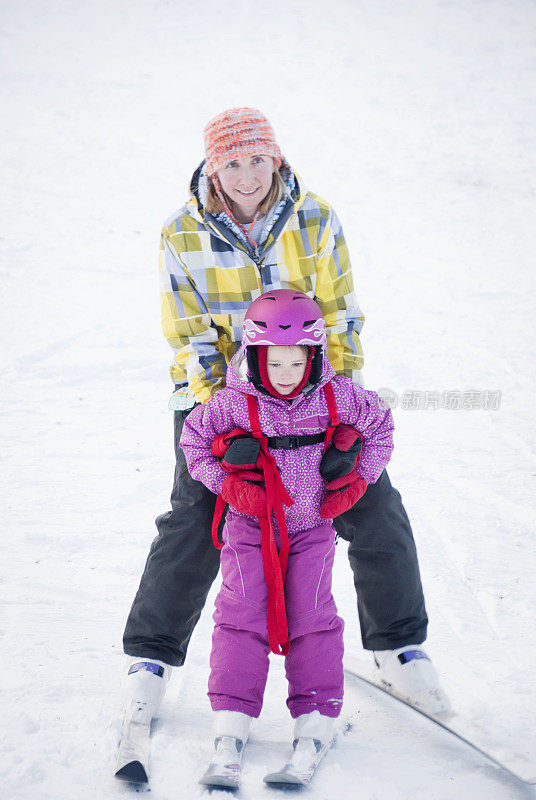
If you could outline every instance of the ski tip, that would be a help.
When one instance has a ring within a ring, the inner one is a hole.
[[[239,785],[237,781],[231,778],[224,776],[211,776],[213,777],[204,776],[197,782],[201,785],[209,789],[221,789],[226,790],[229,792],[233,792],[239,789]]]
[[[297,777],[285,772],[277,772],[266,775],[263,779],[264,783],[275,789],[288,790],[296,790],[304,787],[305,783]]]
[[[145,769],[139,761],[132,761],[125,765],[115,773],[115,777],[121,780],[136,783],[148,783],[148,777]]]

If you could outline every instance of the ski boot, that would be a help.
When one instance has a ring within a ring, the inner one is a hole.
[[[295,788],[309,783],[318,765],[333,743],[335,731],[334,719],[320,714],[318,709],[310,713],[302,715],[296,718],[294,731],[293,754],[290,761],[278,772],[268,774],[264,778],[264,783],[281,788]]]
[[[251,717],[241,712],[222,710],[215,712],[214,734],[215,738],[214,744],[215,750],[210,763],[199,783],[204,786],[231,789],[238,789],[240,785],[241,765],[244,747],[248,739],[251,721]]]
[[[136,657],[128,657],[127,672],[124,683],[125,702],[125,712],[115,775],[118,779],[135,783],[148,783],[148,764],[150,749],[151,722],[158,712],[171,672],[171,666],[161,661]]]
[[[430,658],[421,645],[408,645],[397,649],[391,650],[373,651],[374,659],[382,683],[393,693],[428,714],[434,714],[448,713],[451,709],[449,698],[441,687],[438,674]]]

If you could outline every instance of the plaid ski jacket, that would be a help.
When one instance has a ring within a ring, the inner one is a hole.
[[[205,211],[203,201],[206,196],[206,179],[203,162],[194,174],[190,186],[190,200],[165,223],[161,234],[160,263],[162,318],[164,335],[175,352],[170,372],[176,390],[170,402],[170,408],[188,408],[195,402],[206,403],[217,390],[224,387],[227,367],[241,340],[243,318],[250,303],[265,291],[281,288],[292,288],[308,294],[320,305],[326,322],[328,358],[335,371],[361,384],[362,351],[359,336],[364,320],[354,293],[350,260],[341,225],[331,206],[318,196],[301,188],[298,177],[285,165],[280,169],[288,190],[278,206],[269,212],[263,232],[255,249],[225,212],[216,217]]]

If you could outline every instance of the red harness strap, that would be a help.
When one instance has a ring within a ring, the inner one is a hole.
[[[288,532],[282,503],[290,507],[294,502],[289,496],[282,482],[274,457],[268,451],[266,438],[261,431],[257,401],[253,395],[247,395],[248,412],[253,436],[259,441],[261,450],[259,458],[265,482],[267,499],[266,515],[259,517],[261,532],[261,550],[264,570],[268,591],[268,639],[272,652],[284,655],[288,653],[290,647],[285,605],[284,586],[289,548]],[[278,553],[272,522],[272,511],[274,512],[278,525],[280,540],[280,548]]]
[[[257,400],[253,395],[247,395],[248,412],[253,437],[260,442],[259,466],[263,473],[267,499],[266,514],[259,517],[261,532],[261,550],[265,577],[268,589],[268,638],[271,651],[277,654],[286,655],[290,648],[285,601],[284,586],[289,550],[289,540],[283,504],[290,507],[294,502],[285,489],[274,456],[268,451],[267,440],[261,430]],[[335,397],[331,382],[322,387],[328,407],[329,421],[323,452],[327,450],[335,429],[339,423]],[[222,497],[218,494],[212,529],[212,536],[215,547],[220,550],[224,545],[219,542],[217,535],[219,523],[226,505]],[[280,547],[278,552],[272,521],[272,511],[276,517],[280,538]]]
[[[323,453],[325,453],[330,443],[335,429],[340,423],[337,413],[337,407],[333,387],[331,381],[324,385],[323,389],[328,408],[329,422],[323,449]]]
[[[249,432],[236,428],[225,434],[219,435],[214,441],[211,448],[212,455],[218,457],[222,457],[225,453],[231,441],[238,436],[250,436]],[[213,543],[216,549],[221,550],[224,542],[220,542],[218,538],[218,530],[225,508],[225,502],[220,493],[217,496],[214,515],[211,530]]]
[[[223,542],[220,542],[218,538],[218,528],[225,509],[225,502],[223,499],[221,494],[218,494],[216,500],[215,511],[211,530],[213,543],[216,549],[221,550],[223,547]]]

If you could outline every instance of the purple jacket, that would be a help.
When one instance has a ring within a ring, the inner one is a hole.
[[[394,427],[391,412],[380,408],[377,393],[357,387],[348,377],[337,375],[325,356],[320,380],[313,391],[309,385],[292,402],[263,394],[247,379],[245,352],[241,347],[230,362],[226,378],[226,388],[216,392],[207,404],[194,408],[186,418],[180,440],[191,476],[216,494],[220,494],[226,473],[211,452],[212,441],[219,435],[238,427],[251,432],[246,395],[251,394],[257,398],[261,428],[265,436],[294,436],[319,433],[327,430],[329,419],[327,404],[322,387],[331,380],[334,391],[340,421],[353,427],[363,435],[363,446],[357,472],[369,483],[375,483],[389,461],[393,447],[392,432]],[[325,484],[319,471],[324,445],[320,443],[289,450],[269,448],[275,459],[284,485],[295,504],[285,510],[289,534],[326,523],[319,513],[319,507],[326,494]]]

